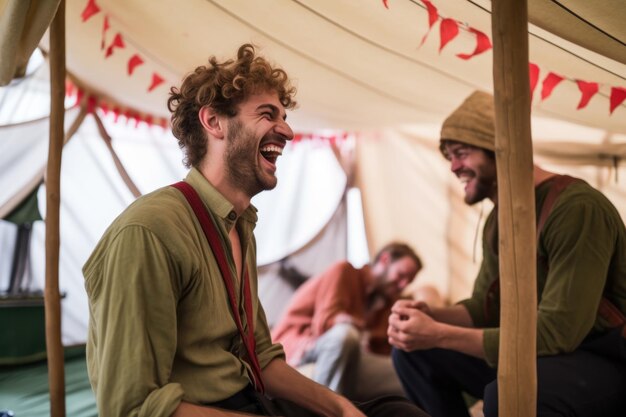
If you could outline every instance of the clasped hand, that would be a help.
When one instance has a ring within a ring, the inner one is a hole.
[[[409,300],[399,300],[393,305],[389,319],[388,336],[389,343],[396,348],[406,351],[411,351],[419,349],[428,349],[436,347],[438,323],[430,316],[431,312],[427,304],[421,301]]]

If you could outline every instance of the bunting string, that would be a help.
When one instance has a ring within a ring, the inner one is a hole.
[[[443,17],[431,0],[418,0],[424,5],[428,18],[428,28],[418,46],[423,46],[434,25],[438,22],[440,31],[439,53],[452,41],[458,36],[460,29],[475,36],[476,44],[474,51],[467,54],[455,54],[459,59],[468,60],[493,48],[488,35],[456,19],[449,17]],[[581,94],[579,102],[576,108],[580,110],[585,108],[600,89],[601,85],[596,82],[570,78],[549,70],[541,82],[541,101],[548,99],[552,94],[555,88],[564,80],[576,83]],[[616,108],[622,105],[626,99],[626,88],[619,86],[605,86],[610,89],[609,105],[609,115],[612,115]],[[540,67],[536,64],[529,61],[529,76],[531,100],[540,79]],[[390,9],[389,0],[382,0],[385,9]]]
[[[105,13],[103,20],[102,36],[101,43],[101,49],[104,50],[104,58],[107,59],[113,55],[117,50],[126,49],[127,45],[124,40],[124,36],[121,32],[117,31],[107,46],[107,35],[112,28],[110,22],[109,15]],[[84,10],[81,14],[82,22],[86,23],[96,15],[102,11],[96,0],[87,0]],[[138,52],[132,53],[127,63],[127,73],[129,77],[133,75],[136,68],[145,63],[144,58]],[[149,84],[148,82],[146,90],[149,94],[165,82],[164,76],[153,70]]]

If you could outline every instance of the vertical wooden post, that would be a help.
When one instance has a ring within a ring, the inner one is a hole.
[[[493,0],[492,5],[493,62],[498,193],[499,249],[501,292],[501,325],[498,374],[499,404],[499,415],[509,417],[531,417],[536,415],[536,320],[537,316],[535,200],[534,191],[532,147],[530,124],[530,106],[527,5],[527,0]]]
[[[65,89],[65,0],[61,0],[54,18],[50,27],[50,67],[51,101],[49,149],[46,178],[46,223],[45,246],[46,250],[45,287],[45,305],[46,343],[48,366],[48,374],[51,417],[65,417],[65,407],[64,353],[61,338],[61,311],[59,287],[59,219],[61,158],[64,135],[64,111]]]

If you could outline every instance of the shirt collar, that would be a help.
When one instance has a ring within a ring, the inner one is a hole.
[[[195,167],[192,167],[185,179],[197,192],[205,205],[216,215],[221,219],[229,232],[235,224],[237,217],[233,204],[224,197]],[[250,223],[254,227],[257,221],[257,209],[251,203],[242,214],[240,218]]]

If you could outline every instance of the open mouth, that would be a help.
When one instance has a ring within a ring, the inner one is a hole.
[[[267,144],[260,147],[260,153],[263,158],[267,161],[273,165],[275,164],[277,159],[282,153],[283,149],[279,146],[271,144]]]
[[[474,175],[468,172],[464,172],[457,175],[457,176],[461,184],[466,188],[470,182],[474,177]]]

